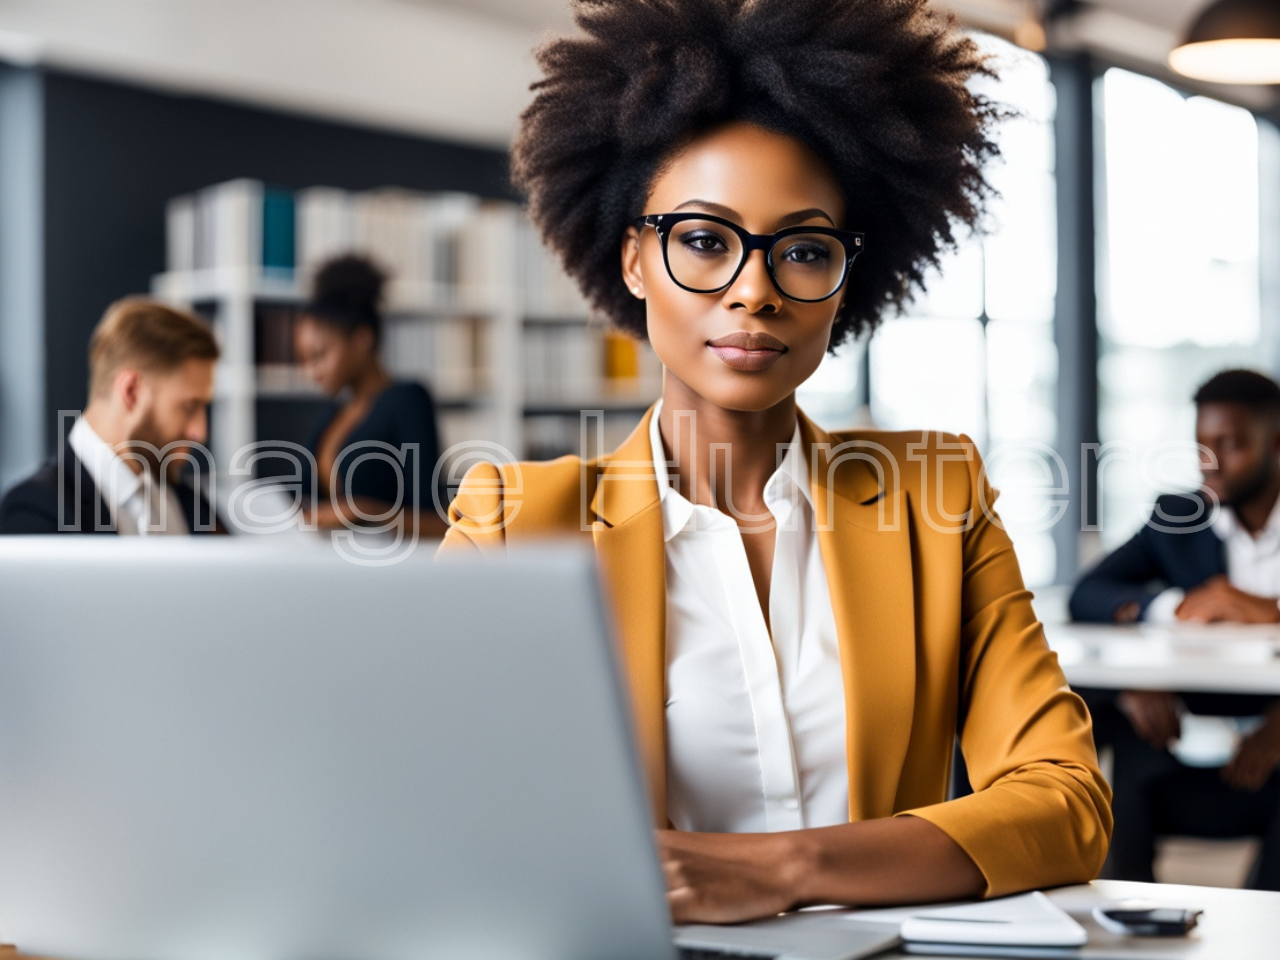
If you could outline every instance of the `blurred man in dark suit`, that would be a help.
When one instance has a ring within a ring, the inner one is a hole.
[[[1106,622],[1209,622],[1280,623],[1280,385],[1260,373],[1230,369],[1211,378],[1196,394],[1196,442],[1201,446],[1203,486],[1195,492],[1160,496],[1151,520],[1131,539],[1082,577],[1071,598],[1071,614],[1075,620]],[[1122,879],[1151,880],[1155,838],[1159,835],[1260,836],[1264,843],[1254,871],[1253,886],[1280,891],[1280,700],[1258,697],[1143,690],[1109,695],[1097,690],[1085,692],[1094,714],[1096,736],[1114,747],[1115,830],[1110,859],[1111,874]],[[1221,767],[1192,767],[1178,761],[1168,749],[1181,736],[1184,714],[1250,719],[1236,724],[1245,734]]]
[[[113,533],[125,535],[181,535],[223,531],[208,500],[181,478],[193,444],[205,443],[218,347],[208,324],[196,317],[144,298],[128,298],[110,306],[91,337],[89,401],[56,457],[7,492],[0,504],[0,534]]]

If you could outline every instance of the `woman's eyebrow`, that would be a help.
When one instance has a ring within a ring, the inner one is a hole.
[[[715,202],[698,199],[692,199],[683,202],[674,208],[673,212],[692,207],[697,207],[709,213],[740,224],[743,217],[733,208]],[[834,226],[834,218],[819,208],[809,208],[785,215],[776,222],[775,229],[783,229],[787,227],[800,224],[807,220],[817,217],[825,219]]]
[[[674,212],[689,207],[698,207],[707,212],[717,216],[737,222],[742,219],[741,214],[729,207],[715,202],[698,199],[692,199],[683,202],[674,208]]]
[[[781,229],[791,226],[800,224],[807,220],[817,217],[825,219],[835,227],[835,220],[824,211],[818,208],[810,208],[786,215],[779,220],[776,225],[777,229]]]

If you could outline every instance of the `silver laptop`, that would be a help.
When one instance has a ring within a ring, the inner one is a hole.
[[[327,545],[274,547],[257,538],[201,540],[0,537],[0,937],[29,953],[87,960],[660,960],[677,956],[625,704],[590,555],[542,550],[504,563],[432,563],[428,549],[392,566],[350,564]],[[839,918],[801,915],[756,925],[685,930],[686,945],[751,955],[835,960],[869,955],[895,943],[895,930]]]

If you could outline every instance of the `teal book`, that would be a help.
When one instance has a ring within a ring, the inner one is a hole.
[[[295,267],[295,204],[293,192],[280,188],[266,187],[263,196],[262,265],[264,269],[287,270],[292,271]]]

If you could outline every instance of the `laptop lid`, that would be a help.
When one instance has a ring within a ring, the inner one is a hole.
[[[493,562],[432,563],[428,549],[385,568],[352,565],[328,548],[275,547],[258,540],[207,541],[0,537],[0,936],[27,952],[89,960],[349,960],[670,958],[671,930],[626,708],[590,556],[565,549]]]

